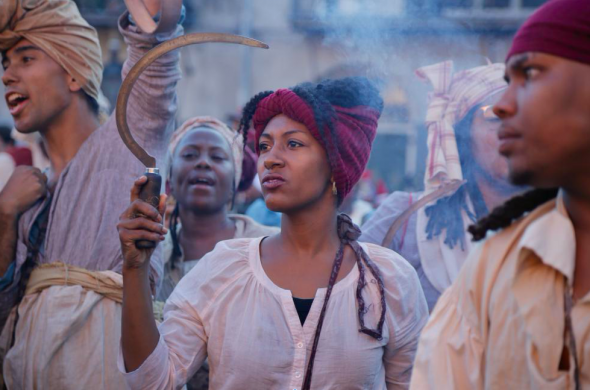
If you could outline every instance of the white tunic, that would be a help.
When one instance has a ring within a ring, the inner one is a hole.
[[[318,289],[308,317],[302,327],[290,291],[278,287],[266,276],[260,261],[260,238],[222,241],[182,279],[168,300],[164,311],[164,321],[159,328],[161,337],[155,350],[138,369],[124,375],[131,389],[163,389],[180,388],[196,371],[208,356],[210,367],[210,389],[301,389],[317,323],[326,292],[326,288]],[[419,334],[427,320],[428,308],[415,271],[403,258],[390,250],[371,244],[360,244],[379,268],[384,280],[387,309],[382,341],[359,332],[356,293],[359,272],[356,266],[334,286],[327,310],[314,366],[312,389],[404,389],[408,387]],[[365,318],[366,327],[375,328],[380,312],[378,286],[371,274],[367,273],[367,283],[363,295],[368,308]],[[125,372],[121,353],[118,366]]]

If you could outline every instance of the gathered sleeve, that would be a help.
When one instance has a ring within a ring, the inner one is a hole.
[[[155,390],[180,389],[197,372],[207,357],[207,352],[212,320],[212,312],[217,305],[217,297],[237,280],[249,271],[248,254],[249,239],[220,241],[214,249],[203,257],[192,270],[182,278],[166,302],[164,309],[164,320],[159,326],[160,339],[155,349],[139,368],[132,372],[126,373],[121,350],[118,359],[119,369],[124,375],[129,388],[140,390]]]
[[[153,62],[139,77],[133,87],[127,105],[127,123],[134,138],[149,154],[155,158],[161,171],[165,172],[165,157],[171,135],[175,127],[175,116],[177,109],[176,87],[181,76],[179,51],[175,50],[162,56]],[[91,161],[86,167],[93,167],[94,184],[99,176],[103,191],[113,197],[113,208],[105,211],[109,218],[118,220],[118,216],[129,204],[129,192],[119,190],[129,188],[136,178],[145,172],[145,166],[127,149],[118,132],[115,111],[93,135],[92,140],[93,152],[102,158]],[[121,76],[123,80],[132,68],[147,52],[166,40],[172,39],[183,34],[183,28],[179,23],[174,31],[167,34],[149,34],[143,32],[129,21],[129,13],[125,12],[119,19],[118,26],[127,46],[127,58],[123,64]],[[158,246],[151,257],[150,278],[151,287],[155,292],[160,285],[163,272],[162,249]],[[117,265],[110,268],[121,273],[122,260]],[[110,228],[115,223],[103,223]],[[118,258],[122,259],[121,254],[117,253]]]
[[[383,358],[386,385],[388,390],[395,389],[408,389],[416,350],[420,333],[428,319],[429,311],[416,271],[402,256],[388,249],[373,244],[365,244],[369,250],[369,256],[378,267],[384,282],[386,307],[385,327],[388,331],[388,341],[385,347]]]
[[[170,137],[175,128],[174,118],[177,108],[176,86],[181,76],[180,65],[180,50],[175,50],[160,57],[145,69],[134,85],[128,103],[127,117],[130,130],[137,141],[149,153],[154,156],[160,165],[163,161],[167,150]],[[119,19],[119,29],[127,45],[128,58],[123,65],[122,74],[122,79],[124,79],[133,66],[150,50],[164,41],[178,37],[184,33],[182,26],[178,24],[175,31],[167,34],[145,34],[137,27],[130,24],[127,12],[126,13]]]
[[[386,299],[389,307],[395,307],[395,311],[390,310],[389,322],[395,325],[384,355],[384,364],[386,372],[386,384],[388,390],[399,389],[408,389],[420,334],[428,319],[429,313],[427,303],[415,270],[410,267],[411,272],[399,293],[403,292],[401,301],[395,294],[387,294]]]
[[[482,247],[477,245],[453,285],[442,295],[421,335],[411,381],[410,389],[439,389],[443,390],[462,389],[484,389],[484,353],[487,324],[485,289],[490,287],[485,280],[485,260],[482,255]]]
[[[203,323],[198,313],[187,303],[179,292],[175,292],[167,302],[164,311],[164,322],[159,326],[160,338],[158,344],[154,350],[139,368],[131,372],[126,372],[121,350],[118,359],[119,368],[124,374],[128,387],[132,389],[151,390],[178,389],[183,387],[186,383],[202,365],[207,355],[207,337]]]

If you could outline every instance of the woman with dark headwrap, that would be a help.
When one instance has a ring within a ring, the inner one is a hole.
[[[259,224],[247,216],[229,213],[238,185],[241,181],[244,156],[244,145],[241,135],[216,118],[204,116],[199,116],[187,120],[172,136],[168,152],[169,182],[170,192],[176,202],[171,218],[170,232],[167,234],[163,249],[165,262],[163,282],[158,294],[158,300],[165,301],[183,276],[191,270],[206,253],[210,252],[219,241],[237,238],[251,238],[274,234],[279,229]]]
[[[349,78],[341,80],[328,80],[316,85],[308,84],[257,95],[245,107],[241,125],[242,132],[253,121],[256,131],[259,173],[267,207],[283,213],[281,232],[270,237],[223,241],[183,278],[168,300],[164,312],[164,322],[157,328],[153,321],[146,266],[150,252],[135,250],[135,239],[161,240],[165,231],[161,224],[164,198],[159,211],[136,199],[144,179],[138,180],[132,191],[132,204],[123,214],[119,228],[126,264],[124,268],[125,294],[120,366],[131,388],[142,389],[180,388],[208,356],[211,371],[210,386],[214,389],[388,389],[407,388],[419,333],[427,318],[427,306],[415,271],[403,258],[389,250],[375,245],[357,243],[361,231],[344,215],[337,215],[338,206],[361,176],[367,162],[383,104],[377,91],[365,78]],[[139,213],[149,217],[133,218]]]

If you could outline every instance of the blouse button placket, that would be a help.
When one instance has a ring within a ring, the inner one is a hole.
[[[294,351],[294,358],[292,370],[292,377],[289,389],[300,389],[302,385],[304,368],[305,370],[306,352],[305,335],[303,331],[299,317],[296,311],[290,294],[285,294],[282,298],[283,307],[293,339],[295,348]]]

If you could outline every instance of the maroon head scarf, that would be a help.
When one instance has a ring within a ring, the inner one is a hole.
[[[346,107],[330,104],[333,112],[331,123],[333,128],[331,129],[328,123],[322,124],[322,130],[318,126],[313,108],[295,92],[289,89],[280,89],[263,99],[257,106],[253,119],[253,124],[256,131],[256,140],[258,140],[270,120],[279,114],[283,114],[295,121],[304,124],[314,137],[324,148],[328,155],[339,198],[343,199],[351,190],[361,177],[369,158],[372,143],[375,137],[379,118],[381,113],[381,107],[358,105],[350,107]],[[322,84],[318,84],[315,89],[321,94]],[[331,134],[334,130],[336,137]]]
[[[590,65],[590,0],[551,0],[535,11],[517,32],[510,50],[508,54],[507,59],[516,54],[527,52],[539,52],[557,56]]]

